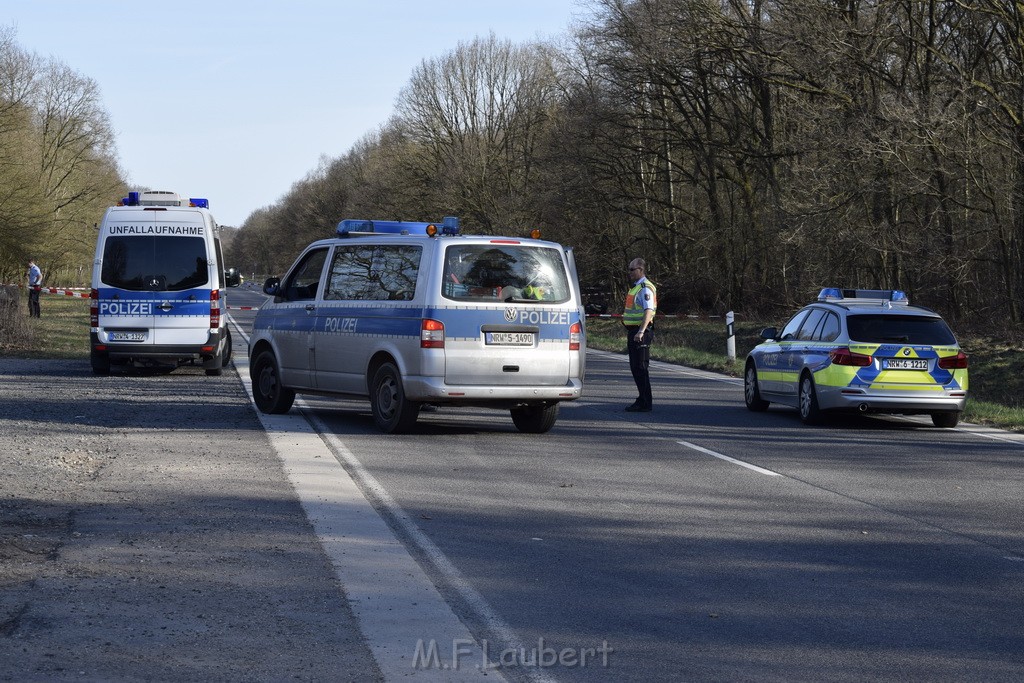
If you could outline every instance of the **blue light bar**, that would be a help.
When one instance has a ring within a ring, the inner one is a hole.
[[[828,288],[824,288],[819,292],[818,301],[862,300],[890,301],[896,303],[904,303],[909,304],[909,298],[906,293],[900,290],[883,290]]]
[[[209,200],[205,198],[189,198],[190,206],[200,208],[209,209]]]
[[[460,232],[460,222],[458,217],[452,216],[445,216],[443,222],[442,235],[458,235]]]
[[[357,233],[393,234],[408,235],[433,235],[436,230],[436,224],[424,222],[392,221],[366,220],[360,219],[346,219],[339,222],[335,232],[342,237]],[[441,234],[448,235],[459,235],[459,219],[455,217],[445,217]],[[434,231],[427,229],[432,227]]]
[[[820,291],[818,298],[819,301],[825,301],[829,299],[843,299],[843,293],[841,289],[837,288],[825,288]]]

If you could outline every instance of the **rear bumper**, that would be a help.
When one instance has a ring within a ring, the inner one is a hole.
[[[201,344],[175,345],[157,345],[138,343],[102,343],[95,332],[90,333],[91,348],[97,352],[106,353],[112,362],[125,363],[138,362],[177,363],[182,361],[195,360],[211,361],[221,351],[226,333],[219,330],[215,330],[210,333],[207,343]]]
[[[582,397],[583,380],[572,378],[565,385],[557,386],[522,385],[512,386],[490,385],[486,386],[472,385],[447,385],[441,378],[414,376],[403,378],[405,394],[411,400],[438,403],[457,403],[481,405],[493,404],[510,405],[533,402],[569,401]]]
[[[817,387],[819,407],[824,410],[839,410],[882,413],[915,414],[927,414],[939,412],[962,412],[966,405],[966,394],[963,390],[931,392],[926,394],[922,392],[888,392],[883,394],[861,390]]]

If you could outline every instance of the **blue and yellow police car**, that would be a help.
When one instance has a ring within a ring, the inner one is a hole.
[[[747,408],[760,413],[774,403],[798,408],[801,419],[808,424],[819,423],[827,411],[857,411],[862,413],[929,414],[936,427],[955,427],[965,406],[968,388],[968,359],[940,314],[923,307],[910,305],[909,299],[902,290],[822,289],[817,301],[802,308],[781,330],[766,327],[761,333],[762,342],[745,358],[744,393]]]

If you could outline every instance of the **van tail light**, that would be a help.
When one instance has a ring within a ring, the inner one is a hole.
[[[99,298],[98,289],[92,288],[90,294],[90,326],[94,328],[100,327],[98,322],[99,316],[98,312],[99,310],[98,300]]]
[[[581,339],[582,326],[580,322],[575,322],[570,326],[569,333],[569,351],[580,351]]]
[[[444,336],[444,325],[441,321],[430,319],[423,319],[421,325],[421,348],[444,348],[445,343]]]
[[[210,293],[210,329],[217,329],[220,327],[221,319],[221,313],[219,293],[219,289],[212,289]]]
[[[832,363],[836,365],[865,367],[871,365],[872,361],[872,357],[870,356],[851,352],[848,348],[839,348],[830,352],[829,356]]]
[[[958,351],[957,355],[938,359],[938,367],[944,369],[964,369],[968,368],[968,356],[962,351]]]

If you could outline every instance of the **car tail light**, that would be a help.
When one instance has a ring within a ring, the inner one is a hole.
[[[571,351],[579,351],[581,344],[581,335],[582,327],[580,322],[576,322],[570,326],[569,349]]]
[[[962,351],[958,351],[957,355],[938,359],[938,367],[944,369],[964,369],[968,368],[968,356]]]
[[[830,352],[829,356],[832,363],[836,365],[865,367],[871,365],[872,361],[871,356],[851,352],[848,348],[839,348]]]
[[[421,326],[421,348],[444,348],[444,325],[441,321],[430,319],[423,319]]]
[[[220,327],[221,313],[219,298],[219,290],[213,289],[210,293],[210,304],[211,308],[210,313],[210,329],[217,329]]]
[[[90,326],[95,328],[99,327],[98,318],[99,318],[98,311],[99,310],[98,301],[99,296],[97,289],[93,288],[90,293]]]

